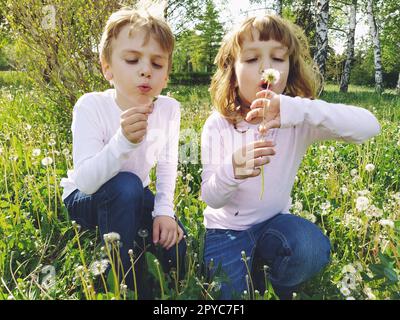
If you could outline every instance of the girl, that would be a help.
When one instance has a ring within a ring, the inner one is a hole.
[[[203,213],[206,230],[204,259],[213,274],[220,264],[228,279],[221,284],[221,299],[239,297],[245,289],[251,292],[255,289],[251,271],[254,260],[270,267],[270,280],[277,295],[282,299],[291,298],[298,285],[309,279],[328,264],[330,256],[330,241],[316,225],[305,219],[289,214],[291,189],[302,158],[311,144],[317,141],[337,139],[355,143],[360,143],[379,133],[381,127],[375,117],[368,111],[362,108],[313,100],[320,85],[318,74],[312,64],[306,39],[298,27],[276,16],[268,15],[264,17],[254,17],[246,19],[239,28],[225,38],[216,58],[217,70],[213,77],[210,90],[213,103],[217,110],[207,120],[202,131],[202,198],[208,205]],[[263,69],[274,68],[279,74],[279,81],[265,89],[261,77]]]

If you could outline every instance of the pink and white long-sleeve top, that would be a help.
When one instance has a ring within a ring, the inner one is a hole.
[[[264,166],[264,194],[260,201],[261,183],[261,175],[243,180],[235,179],[232,164],[232,154],[238,149],[245,145],[258,140],[258,126],[243,121],[238,124],[236,130],[223,116],[216,112],[210,115],[202,129],[201,154],[203,168],[202,177],[201,196],[208,206],[204,212],[204,221],[206,228],[244,230],[256,224],[264,221],[280,213],[288,213],[291,205],[291,192],[297,171],[308,147],[314,142],[331,139],[335,139],[359,144],[380,132],[380,126],[374,115],[366,109],[348,105],[328,103],[324,101],[280,95],[280,106],[281,128],[269,130],[267,140],[273,139],[276,144],[275,148],[276,154],[270,157],[271,162]]]

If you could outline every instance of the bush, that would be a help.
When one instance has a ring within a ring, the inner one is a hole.
[[[102,75],[98,55],[98,46],[105,23],[111,13],[121,7],[121,1],[115,0],[76,0],[72,1],[54,0],[47,5],[40,1],[32,0],[21,1],[7,0],[0,0],[2,15],[6,16],[11,28],[15,42],[16,63],[19,70],[26,70],[33,81],[34,85],[49,98],[64,108],[71,107],[82,94],[87,92],[104,90],[108,85]]]
[[[206,85],[210,84],[212,73],[202,72],[194,72],[192,73],[171,73],[170,78],[170,83],[175,85],[179,84],[180,85],[191,85],[206,84]]]

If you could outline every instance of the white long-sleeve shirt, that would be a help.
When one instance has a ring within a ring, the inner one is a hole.
[[[74,106],[72,126],[73,146],[73,170],[68,170],[68,178],[61,179],[61,186],[65,189],[62,196],[63,200],[76,189],[87,194],[93,194],[105,183],[120,172],[125,171],[135,173],[141,180],[145,188],[150,182],[149,174],[152,167],[157,163],[156,172],[156,191],[153,217],[160,215],[174,216],[173,199],[176,181],[178,157],[178,149],[180,122],[180,105],[175,99],[164,96],[159,96],[154,105],[153,112],[149,115],[147,132],[143,141],[137,144],[133,144],[123,135],[120,125],[120,117],[122,112],[115,100],[115,89],[110,89],[103,92],[94,92],[83,95]]]
[[[232,154],[241,147],[258,139],[258,125],[253,125],[243,121],[237,125],[237,130],[221,115],[215,111],[207,120],[202,130],[201,153],[203,169],[202,176],[201,196],[208,206],[204,212],[204,225],[208,228],[243,230],[268,219],[279,213],[289,213],[291,202],[290,195],[297,171],[309,145],[317,141],[332,139],[338,139],[359,144],[380,132],[380,126],[374,115],[365,109],[348,105],[327,103],[321,100],[312,100],[304,98],[280,95],[280,103],[281,128],[269,130],[267,140],[274,139],[276,155],[270,157],[271,162],[264,166],[264,194],[260,201],[261,185],[261,175],[243,180],[235,179],[232,164]],[[245,134],[237,132],[249,129]]]

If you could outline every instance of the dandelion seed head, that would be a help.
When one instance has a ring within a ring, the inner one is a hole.
[[[90,271],[91,271],[93,275],[97,276],[102,274],[106,271],[109,264],[109,261],[106,259],[101,259],[103,260],[95,261],[93,262],[90,267]]]
[[[114,232],[109,232],[111,233],[105,234],[103,235],[104,241],[107,242],[115,242],[120,240],[120,235],[118,233]]]
[[[144,238],[148,237],[149,233],[147,229],[141,229],[143,228],[139,229],[138,234],[141,238]]]
[[[365,167],[366,171],[368,172],[372,172],[375,168],[376,167],[372,164],[367,164]]]
[[[261,78],[262,81],[271,85],[276,84],[280,79],[280,73],[278,70],[271,68],[263,70]]]
[[[387,226],[393,229],[394,227],[394,222],[392,220],[388,219],[381,219],[380,221],[379,219],[379,224],[383,226]]]
[[[52,164],[53,163],[53,159],[50,157],[46,157],[41,160],[41,164],[44,166],[48,166]]]
[[[363,196],[359,196],[356,200],[356,207],[357,211],[363,211],[367,209],[369,204],[369,199],[367,197]]]
[[[32,154],[32,156],[36,157],[40,155],[41,154],[41,150],[37,148],[35,149],[33,149]]]

